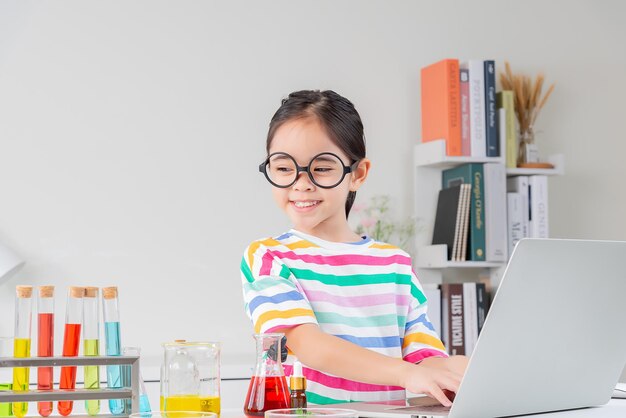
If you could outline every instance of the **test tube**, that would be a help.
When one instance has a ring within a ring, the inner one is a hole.
[[[54,350],[54,286],[39,286],[38,301],[38,357],[52,357]],[[38,390],[53,390],[53,367],[39,367],[37,371]],[[50,400],[43,402],[38,402],[38,411],[41,416],[47,417],[52,413],[53,404]]]
[[[79,349],[81,327],[83,312],[83,302],[85,287],[69,287],[66,310],[66,320],[64,332],[63,349],[62,355],[66,357],[74,357],[78,355]],[[65,366],[61,368],[60,389],[75,389],[76,377],[77,366]],[[61,415],[66,416],[72,412],[73,406],[73,401],[58,401],[58,411]]]
[[[139,412],[143,413],[147,413],[151,412],[151,409],[144,382],[140,368],[139,375]],[[131,387],[131,365],[126,365],[122,367],[124,371],[123,376],[123,387]],[[124,347],[122,351],[124,356],[140,356],[142,350],[138,347]],[[131,399],[125,399],[125,414],[131,414]]]
[[[118,291],[117,287],[106,287],[102,289],[103,301],[103,307],[105,330],[105,350],[107,356],[121,356],[120,319],[118,297]],[[117,365],[107,366],[107,386],[110,388],[122,388],[122,378],[121,366]],[[109,406],[110,412],[115,415],[120,415],[124,413],[124,403],[122,399],[109,399]]]
[[[99,300],[99,287],[86,287],[85,292],[83,316],[83,354],[86,356],[99,356],[99,312],[98,308]],[[100,389],[99,366],[84,366],[84,385],[85,389]],[[100,400],[85,400],[85,408],[88,414],[93,416],[98,414],[100,410]]]
[[[0,391],[8,391],[12,390],[12,368],[0,368]],[[10,357],[13,355],[14,337],[0,337],[0,357]],[[12,404],[9,402],[0,402],[0,418],[12,417]]]
[[[16,286],[16,305],[14,351],[14,357],[19,358],[25,358],[30,357],[31,349],[31,326],[32,304],[32,286]],[[28,391],[29,387],[29,367],[15,367],[13,370],[13,391]],[[28,411],[28,402],[15,402],[12,406],[13,414],[19,418],[24,417]]]

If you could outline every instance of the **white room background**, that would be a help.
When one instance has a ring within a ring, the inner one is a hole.
[[[352,100],[363,118],[373,171],[358,200],[379,194],[391,195],[394,214],[398,219],[412,214],[412,149],[420,137],[419,68],[447,57],[509,60],[514,69],[532,74],[542,71],[557,87],[538,121],[538,143],[543,153],[565,153],[566,176],[550,179],[550,224],[553,237],[626,239],[624,177],[626,72],[624,3],[613,1],[474,1],[470,2],[384,1],[222,1],[0,1],[0,240],[26,259],[25,269],[0,288],[0,335],[12,334],[14,285],[57,284],[57,350],[60,343],[67,285],[119,285],[122,314],[122,344],[142,346],[148,378],[155,378],[163,342],[177,338],[222,341],[224,370],[249,369],[254,361],[252,329],[243,311],[239,267],[242,254],[249,241],[283,232],[290,225],[271,200],[270,187],[256,169],[263,158],[268,122],[284,96],[297,89],[333,89]]]

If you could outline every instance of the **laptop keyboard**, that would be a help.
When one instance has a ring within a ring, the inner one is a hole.
[[[422,412],[427,413],[445,413],[450,411],[450,407],[446,407],[442,405],[423,405],[421,406],[412,406],[396,408],[389,408],[395,411],[401,411],[411,413],[418,413]]]

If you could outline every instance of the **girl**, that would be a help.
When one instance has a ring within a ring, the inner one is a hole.
[[[332,91],[299,91],[288,95],[271,120],[266,145],[268,156],[258,168],[271,184],[274,200],[293,222],[293,229],[277,237],[253,242],[246,250],[241,265],[245,307],[257,333],[284,332],[289,349],[304,365],[304,374],[308,380],[307,397],[310,403],[325,404],[352,401],[379,401],[405,398],[405,389],[412,392],[428,394],[447,407],[452,403],[443,391],[456,392],[468,361],[462,356],[448,357],[426,313],[426,299],[412,270],[410,257],[399,248],[356,235],[346,222],[357,190],[366,180],[371,164],[366,156],[362,121],[352,102]],[[287,375],[292,368],[286,365]]]

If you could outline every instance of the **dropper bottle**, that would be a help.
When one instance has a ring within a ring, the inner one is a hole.
[[[293,366],[293,372],[290,378],[290,407],[300,409],[307,408],[306,387],[306,378],[303,376],[302,365],[298,360],[295,360]]]

